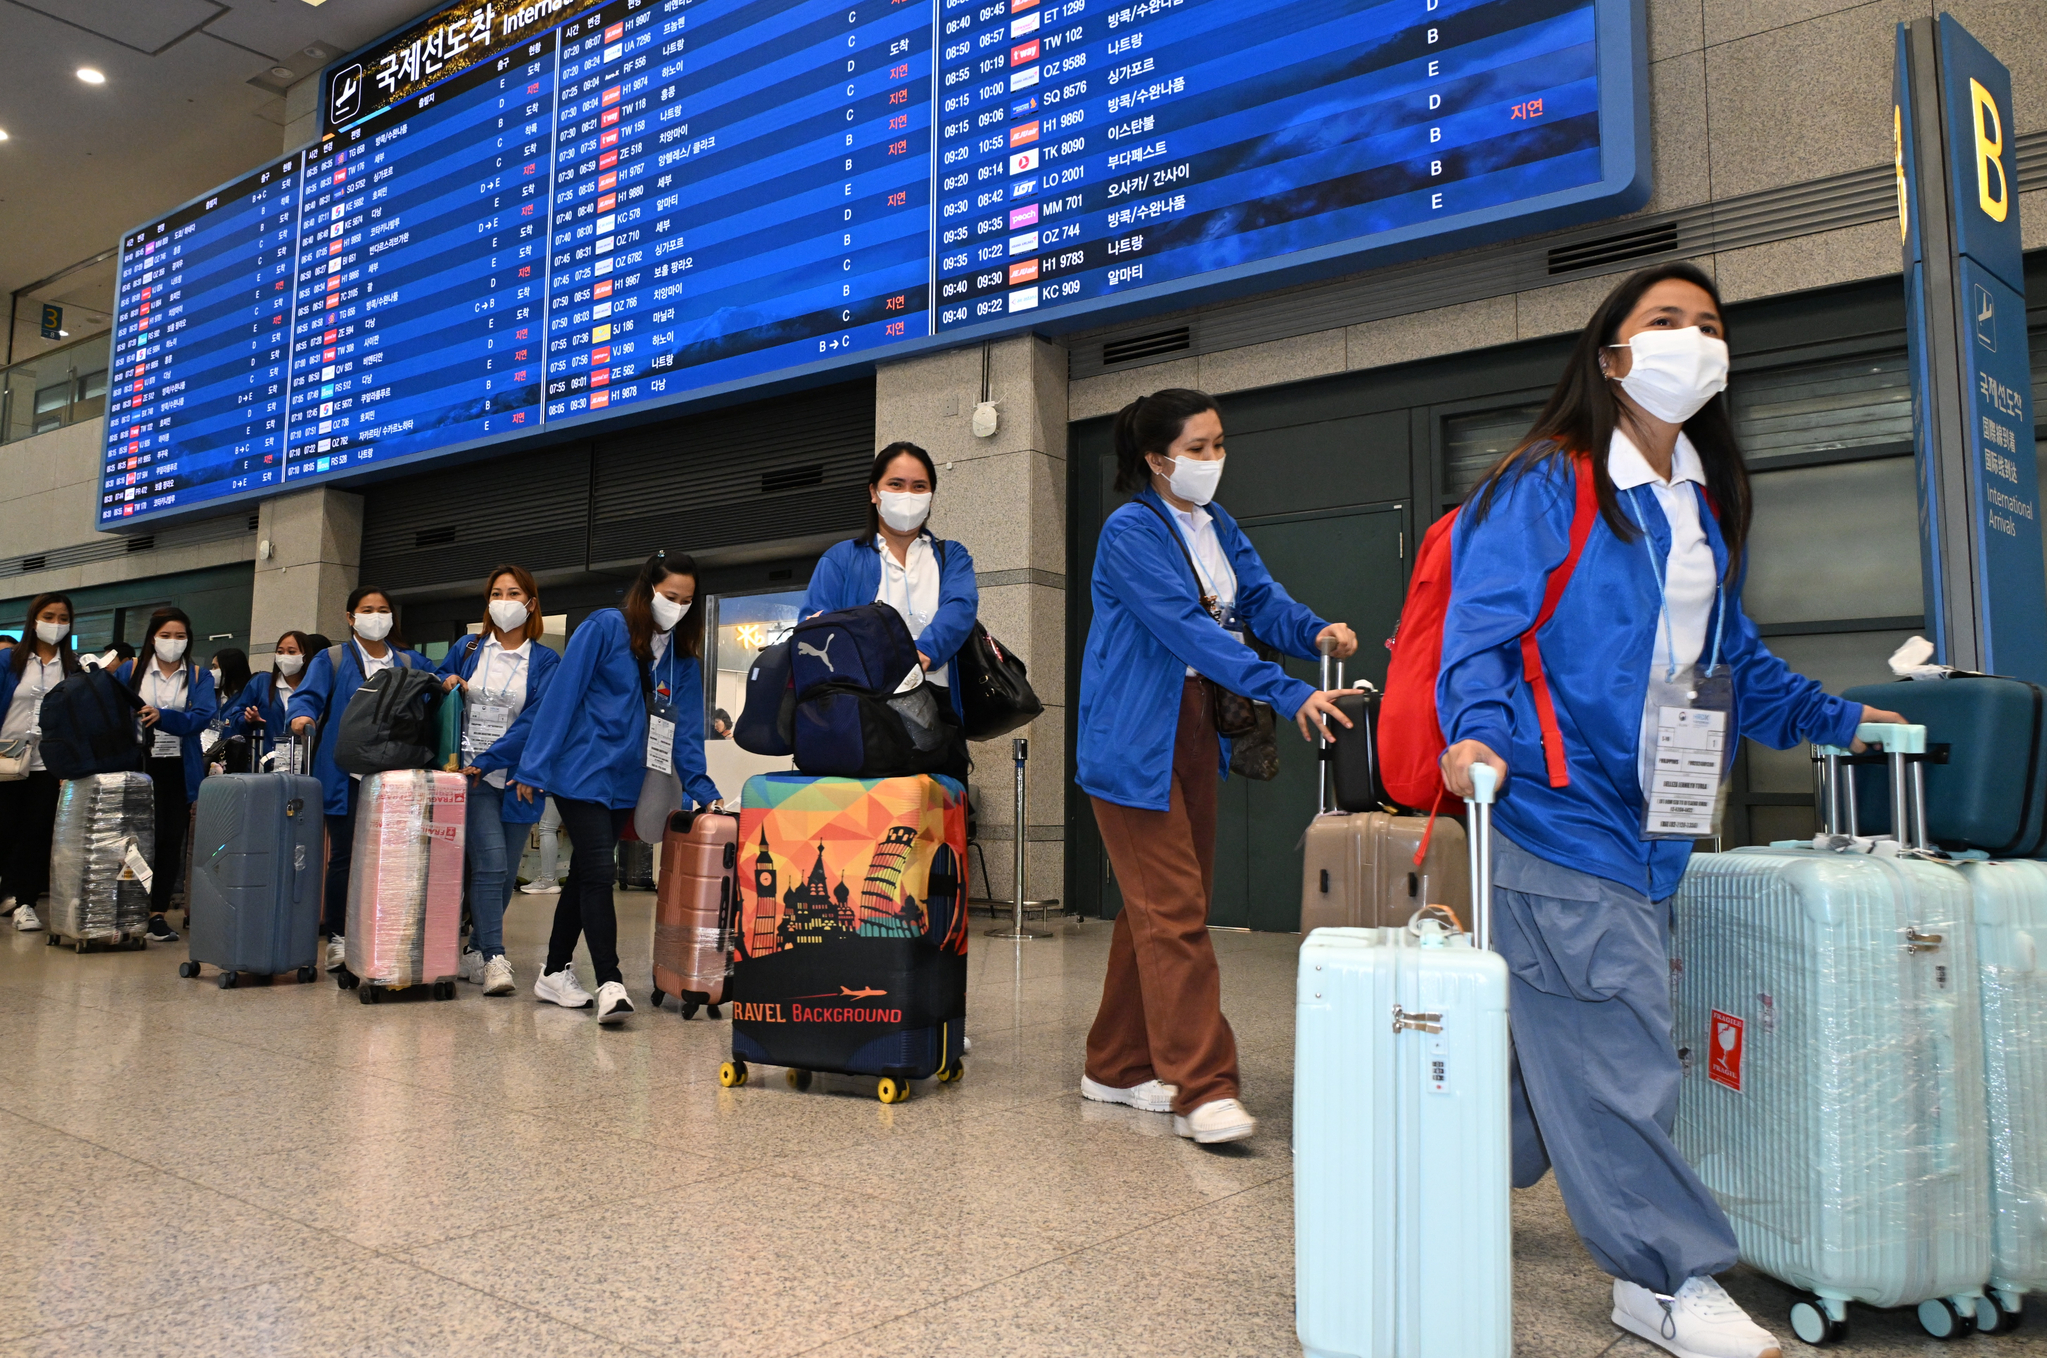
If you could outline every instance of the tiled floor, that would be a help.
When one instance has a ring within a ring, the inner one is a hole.
[[[363,1006],[328,983],[252,985],[228,992],[174,975],[182,948],[80,958],[8,929],[0,940],[0,1354],[442,1354],[897,1355],[1294,1355],[1289,1153],[1292,938],[1219,933],[1226,995],[1261,1136],[1246,1146],[1206,1151],[1171,1136],[1166,1118],[1082,1103],[1075,1091],[1081,1042],[1096,1001],[1108,930],[1095,924],[1023,946],[974,939],[968,1077],[885,1107],[864,1083],[826,1078],[799,1094],[770,1070],[739,1091],[717,1087],[725,1025],[644,1010],[621,1032],[520,997]],[[1517,1353],[1572,1358],[1657,1354],[1607,1323],[1606,1291],[1547,1185],[1517,1196]],[[1948,1349],[1922,1337],[1908,1315],[1856,1312],[1851,1354],[2047,1354],[2047,1342],[2030,1333]],[[552,901],[520,896],[509,921],[513,955],[529,983]],[[644,999],[650,900],[621,898],[628,979]],[[1739,1273],[1732,1290],[1779,1330],[1787,1292],[1767,1279]]]

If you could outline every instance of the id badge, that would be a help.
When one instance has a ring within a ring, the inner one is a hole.
[[[1647,840],[1694,840],[1717,835],[1726,800],[1725,776],[1731,764],[1733,691],[1730,671],[1723,664],[1702,678],[1696,665],[1672,680],[1652,678],[1647,694],[1639,772],[1645,795],[1640,835]]]
[[[665,712],[649,712],[646,757],[646,767],[655,772],[665,774],[673,772],[673,748],[676,726],[675,720]]]
[[[1234,605],[1223,605],[1217,609],[1217,620],[1225,632],[1241,644],[1248,644],[1246,627]]]
[[[506,734],[511,723],[510,704],[486,699],[479,699],[470,704],[463,746],[465,753],[474,754],[488,749]]]

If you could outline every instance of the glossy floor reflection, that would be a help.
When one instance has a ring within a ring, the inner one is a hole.
[[[518,896],[507,924],[521,995],[367,1006],[329,984],[248,984],[230,992],[175,976],[183,947],[80,958],[8,929],[0,941],[0,1354],[324,1355],[409,1353],[755,1355],[1294,1355],[1289,1127],[1293,937],[1216,935],[1259,1138],[1213,1152],[1172,1137],[1168,1119],[1078,1099],[1079,1050],[1097,998],[1109,929],[1096,923],[1022,946],[974,938],[968,1076],[957,1086],[920,1085],[908,1104],[881,1106],[868,1083],[824,1077],[800,1094],[769,1069],[739,1091],[717,1087],[725,1024],[644,1010],[619,1032],[529,999],[553,899]],[[1609,1325],[1605,1289],[1547,1185],[1517,1196],[1517,1354],[1569,1357],[1659,1353]],[[1856,1312],[1851,1353],[2047,1353],[2047,1341],[2029,1333],[1942,1350],[1903,1315]],[[620,898],[628,984],[645,1001],[651,899]],[[1785,1288],[1744,1273],[1729,1286],[1781,1334]]]

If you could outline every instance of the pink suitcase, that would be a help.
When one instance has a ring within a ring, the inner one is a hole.
[[[385,993],[429,984],[434,999],[454,999],[463,881],[466,780],[459,774],[402,769],[366,776],[359,788],[346,920],[345,967],[337,979],[343,988],[357,988],[362,1003],[377,1003]]]

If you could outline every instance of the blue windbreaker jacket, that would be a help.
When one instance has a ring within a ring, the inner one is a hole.
[[[1230,691],[1268,703],[1289,721],[1315,689],[1237,642],[1201,607],[1198,586],[1181,551],[1179,530],[1135,500],[1110,514],[1099,539],[1091,586],[1094,613],[1083,657],[1077,732],[1077,782],[1087,792],[1106,801],[1141,809],[1164,810],[1169,806],[1172,757],[1185,671],[1190,666]],[[1327,623],[1288,595],[1271,575],[1235,521],[1218,503],[1209,504],[1219,542],[1238,576],[1237,611],[1258,638],[1290,655],[1316,659],[1315,640]],[[1171,514],[1157,494],[1148,488],[1136,498]],[[1218,737],[1220,760],[1226,769],[1229,743]]]
[[[1641,839],[1642,792],[1636,760],[1661,597],[1649,551],[1666,560],[1671,544],[1670,524],[1649,489],[1621,493],[1648,531],[1648,540],[1622,541],[1600,518],[1555,611],[1538,638],[1566,752],[1570,781],[1566,787],[1550,788],[1533,697],[1523,674],[1519,637],[1538,614],[1548,575],[1567,556],[1576,489],[1568,464],[1557,458],[1503,482],[1483,523],[1461,514],[1452,536],[1452,594],[1445,621],[1437,701],[1446,741],[1481,740],[1510,766],[1494,821],[1517,845],[1550,862],[1609,880],[1659,901],[1673,894],[1692,848],[1688,842]],[[1725,594],[1720,659],[1733,671],[1735,731],[1779,750],[1807,740],[1845,745],[1853,738],[1862,707],[1826,694],[1815,681],[1793,672],[1765,647],[1740,605],[1739,577]],[[1724,579],[1728,548],[1700,487],[1702,524]],[[1707,626],[1707,663],[1718,618]]]
[[[516,767],[528,741],[540,701],[544,697],[561,662],[560,655],[537,641],[531,643],[525,677],[525,695],[520,714],[504,735],[474,759],[474,765],[487,774],[501,769],[508,772]],[[438,671],[443,675],[459,675],[465,682],[474,674],[483,637],[479,632],[457,641],[450,649]],[[537,793],[530,801],[519,798],[508,786],[501,805],[500,821],[509,824],[530,824],[538,822],[546,799]]]
[[[324,811],[329,815],[345,815],[349,809],[351,777],[333,761],[334,723],[323,719],[339,716],[364,682],[363,658],[359,642],[352,637],[341,645],[341,659],[338,666],[330,659],[331,647],[316,653],[303,672],[304,679],[287,703],[287,723],[305,715],[314,718],[316,745],[311,773],[322,783]],[[433,670],[433,662],[421,653],[391,647],[395,666]]]
[[[196,800],[200,783],[206,775],[206,763],[202,749],[203,737],[218,710],[211,671],[187,661],[185,668],[188,687],[188,706],[182,710],[165,710],[160,713],[160,726],[163,731],[179,738],[188,801]],[[126,686],[135,661],[122,662],[115,672],[116,678]],[[153,741],[153,731],[144,734]]]
[[[540,702],[512,779],[555,796],[623,809],[637,804],[644,779],[647,725],[639,662],[630,649],[629,633],[621,610],[605,609],[592,614],[573,634],[561,663]],[[679,716],[672,755],[686,795],[703,804],[721,795],[706,773],[703,736],[701,671],[698,660],[672,654],[652,671],[655,684],[668,684]]]
[[[972,556],[960,542],[937,539],[927,528],[921,535],[931,542],[940,564],[940,599],[936,615],[915,640],[917,649],[931,658],[932,669],[950,664],[967,639],[978,616],[978,588]],[[875,602],[881,583],[881,559],[872,539],[854,539],[835,544],[818,560],[801,611],[801,617]],[[951,685],[951,699],[956,712],[961,708],[957,685]]]
[[[286,701],[275,693],[273,670],[252,674],[251,679],[227,706],[230,717],[226,730],[230,736],[239,735],[248,739],[259,755],[266,744],[273,743],[280,746],[287,740]],[[261,715],[262,723],[252,722],[243,713],[253,705]]]

